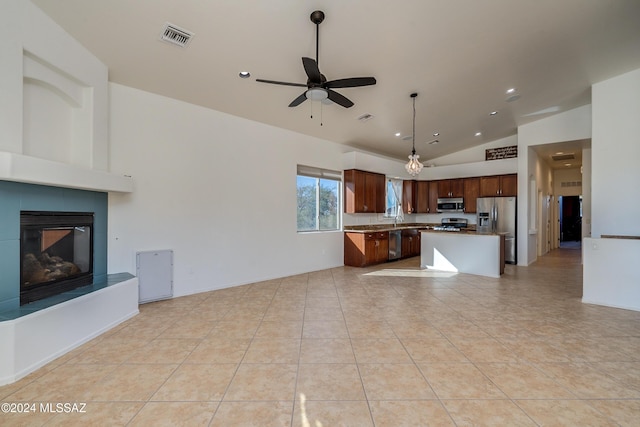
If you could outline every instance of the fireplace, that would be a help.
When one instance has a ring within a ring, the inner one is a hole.
[[[21,219],[20,248],[20,306],[89,284],[93,283],[93,213],[66,212],[23,211],[19,214]]]

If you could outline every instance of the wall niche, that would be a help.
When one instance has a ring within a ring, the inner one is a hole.
[[[87,163],[87,143],[92,140],[91,127],[93,106],[92,101],[92,89],[66,73],[28,51],[23,51],[23,154],[29,156],[85,167],[91,166]]]

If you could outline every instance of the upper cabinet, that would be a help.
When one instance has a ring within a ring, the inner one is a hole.
[[[358,170],[353,169],[344,171],[344,213],[385,213],[385,175]]]
[[[480,193],[480,184],[481,178],[477,177],[471,178],[464,178],[464,213],[476,213],[477,199]]]
[[[449,179],[437,181],[438,185],[438,197],[443,198],[460,197],[464,196],[464,179]]]
[[[403,212],[408,214],[417,213],[417,181],[413,180],[404,180],[403,183],[402,206]]]
[[[438,186],[438,181],[417,181],[416,188],[416,195],[417,199],[416,208],[416,213],[435,213],[437,210]]]
[[[510,174],[508,175],[485,176],[480,178],[480,197],[505,196],[517,196],[517,174]]]

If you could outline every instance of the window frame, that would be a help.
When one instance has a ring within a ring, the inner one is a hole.
[[[315,179],[315,228],[300,230],[297,222],[296,227],[297,233],[318,233],[342,231],[342,217],[343,195],[343,176],[341,171],[337,171],[302,165],[297,165],[296,184],[296,211],[297,209],[296,221],[298,221],[298,213],[300,206],[298,195],[298,186],[297,182],[300,177]],[[320,195],[321,181],[334,181],[336,184],[336,204],[335,209],[336,221],[335,228],[322,228],[320,218]]]
[[[385,212],[383,216],[386,218],[395,218],[399,217],[399,211],[402,207],[403,193],[402,188],[403,184],[403,180],[398,178],[392,178],[386,177],[385,194]],[[396,204],[393,210],[393,213],[389,212],[389,207],[388,203],[389,199],[389,185],[394,186],[394,183],[399,183],[399,192],[393,190],[393,196],[396,202]]]

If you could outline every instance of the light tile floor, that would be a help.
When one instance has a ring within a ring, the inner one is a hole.
[[[640,313],[582,304],[580,250],[558,249],[529,267],[508,266],[501,279],[420,271],[418,257],[365,269],[344,267],[143,305],[140,315],[58,359],[13,385],[0,387],[0,402],[36,403],[35,414],[0,413],[0,425],[259,426],[526,426],[640,426]],[[40,403],[86,403],[85,413],[58,413],[40,411]]]

